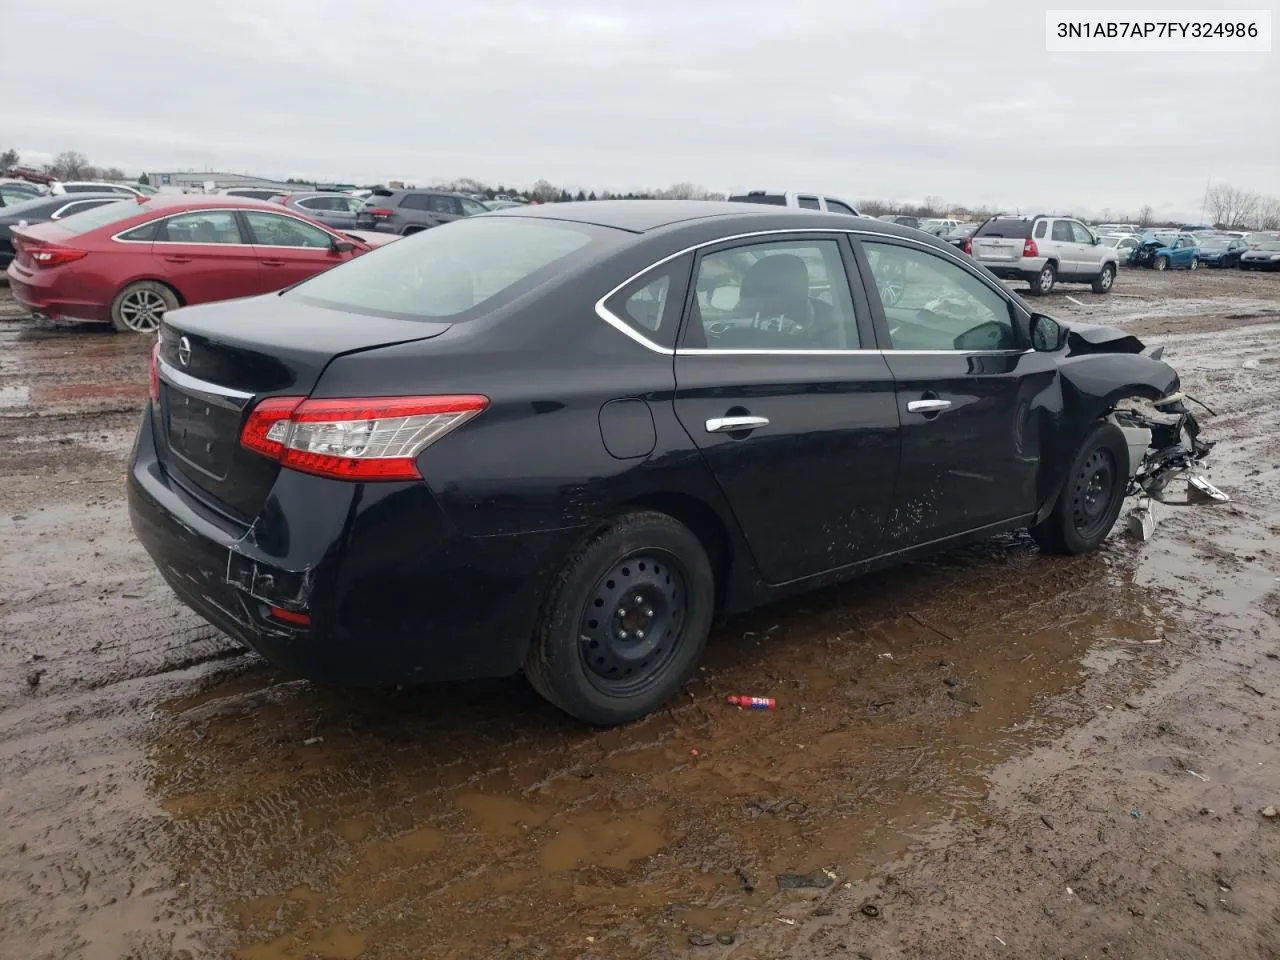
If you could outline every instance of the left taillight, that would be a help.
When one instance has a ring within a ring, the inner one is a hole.
[[[28,249],[29,258],[38,266],[48,268],[77,261],[87,256],[88,250],[48,245]]]
[[[153,402],[158,402],[160,395],[159,358],[161,345],[158,338],[150,352],[149,370],[150,380],[150,397]]]
[[[422,479],[415,460],[423,449],[485,410],[490,401],[483,395],[448,395],[434,396],[322,399],[275,397],[261,401],[251,413],[241,433],[241,445],[296,471],[334,478],[366,481]]]

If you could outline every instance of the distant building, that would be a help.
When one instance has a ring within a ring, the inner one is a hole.
[[[208,191],[211,183],[214,190],[236,187],[249,188],[279,189],[282,193],[315,186],[311,184],[291,184],[281,181],[241,174],[203,171],[159,172],[147,171],[146,175],[150,185],[164,192],[202,193]]]

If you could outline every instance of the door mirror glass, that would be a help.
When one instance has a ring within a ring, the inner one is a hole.
[[[1049,316],[1037,313],[1032,315],[1030,325],[1032,346],[1034,350],[1041,352],[1055,352],[1064,346],[1066,338],[1066,328],[1060,323]]]
[[[348,241],[333,241],[332,248],[335,253],[342,254],[350,252],[355,249],[355,243]]]

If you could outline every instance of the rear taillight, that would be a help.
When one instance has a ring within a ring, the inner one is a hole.
[[[316,399],[296,397],[271,397],[255,406],[242,432],[241,446],[301,472],[340,479],[363,480],[420,480],[415,458],[424,448],[486,409],[489,399],[479,395],[450,395],[446,396]]]
[[[42,246],[29,250],[30,259],[38,266],[51,267],[77,261],[85,257],[89,251],[56,246]]]
[[[150,397],[153,402],[158,402],[160,394],[159,362],[160,344],[158,338],[150,352],[149,368],[150,380]]]
[[[1039,256],[1038,248],[1037,245],[1033,239],[1028,238],[1024,242],[1023,257],[1029,257],[1033,258]]]
[[[391,208],[373,208],[366,211],[370,216],[377,218],[388,218],[392,216],[393,212]]]
[[[962,250],[965,254],[972,255],[972,239],[966,239],[963,244]]]

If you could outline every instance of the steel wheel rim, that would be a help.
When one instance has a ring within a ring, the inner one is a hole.
[[[1189,267],[1193,270],[1198,269],[1199,262],[1197,259],[1193,259]]]
[[[153,332],[158,329],[163,316],[167,309],[167,305],[162,297],[151,289],[140,289],[127,293],[120,303],[119,313],[121,321],[127,328],[136,332]]]
[[[1081,467],[1076,479],[1072,504],[1072,516],[1076,531],[1083,539],[1090,539],[1098,535],[1105,524],[1111,509],[1116,472],[1115,460],[1110,451],[1104,448],[1098,448],[1089,456]]]
[[[1049,267],[1047,267],[1042,270],[1040,277],[1041,288],[1046,290],[1052,287],[1054,280],[1054,271]]]
[[[618,698],[642,694],[656,685],[678,652],[684,640],[688,619],[688,575],[681,561],[664,551],[645,550],[626,555],[596,582],[588,596],[579,625],[579,654],[587,679],[601,692]]]

